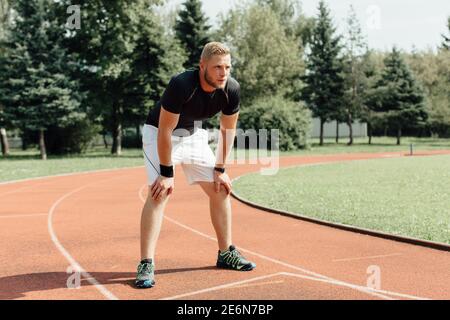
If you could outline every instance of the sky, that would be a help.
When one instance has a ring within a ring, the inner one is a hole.
[[[382,50],[390,50],[393,45],[410,52],[413,46],[420,50],[435,47],[441,44],[442,40],[441,34],[447,33],[447,18],[450,14],[450,0],[328,0],[326,2],[331,10],[333,21],[341,34],[345,31],[346,24],[345,20],[348,14],[350,5],[353,5],[370,48]],[[217,26],[217,17],[221,12],[225,13],[240,0],[202,0],[203,10],[209,19],[210,24]],[[318,0],[300,0],[303,11],[308,17],[317,15]],[[183,0],[169,0],[169,6],[175,7],[183,2]]]

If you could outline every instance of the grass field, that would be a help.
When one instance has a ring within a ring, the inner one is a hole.
[[[0,156],[0,182],[66,173],[103,169],[139,166],[143,165],[142,153],[140,149],[123,149],[123,155],[119,157],[113,156],[110,154],[109,150],[102,147],[97,147],[89,150],[86,154],[65,156],[49,156],[47,161],[40,160],[39,152],[36,148],[25,151],[13,149],[10,156],[6,158]],[[324,146],[318,146],[319,140],[314,138],[310,140],[311,145],[309,149],[296,151],[284,152],[280,152],[280,156],[303,155],[325,154],[370,152],[374,153],[378,152],[401,151],[408,153],[412,144],[415,151],[422,150],[450,149],[450,139],[424,138],[414,138],[404,137],[400,146],[395,145],[397,139],[390,137],[373,137],[371,146],[367,143],[368,139],[364,138],[355,139],[353,146],[346,146],[347,139],[340,138],[340,144],[336,144],[334,139],[324,139]],[[258,154],[256,150],[238,150],[234,149],[231,156],[235,158],[254,157]]]
[[[369,160],[281,169],[275,176],[262,176],[258,174],[246,175],[233,183],[233,189],[238,195],[256,203],[273,208],[285,210],[320,219],[382,231],[394,234],[408,236],[450,244],[450,156],[432,156],[428,157],[415,157]]]
[[[41,161],[37,150],[22,151],[13,149],[10,156],[6,158],[0,158],[0,182],[5,181],[16,180],[67,173],[104,169],[128,167],[139,166],[143,165],[142,151],[139,149],[123,149],[123,155],[119,157],[113,156],[105,148],[95,148],[82,155],[63,156],[49,156],[46,161]]]

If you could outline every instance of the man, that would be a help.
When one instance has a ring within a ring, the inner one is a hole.
[[[230,76],[231,60],[229,49],[219,42],[212,42],[205,45],[200,60],[199,69],[186,71],[173,77],[157,105],[150,112],[143,130],[143,147],[149,187],[148,196],[142,212],[141,223],[141,258],[135,283],[138,288],[148,288],[154,286],[154,257],[156,244],[160,231],[164,209],[174,189],[174,164],[181,164],[189,184],[199,184],[209,198],[211,219],[217,236],[219,249],[216,267],[245,271],[249,271],[257,267],[254,263],[246,260],[232,244],[231,235],[231,207],[230,203],[231,181],[225,171],[225,161],[233,144],[239,111],[239,83]],[[215,157],[209,146],[207,131],[198,126],[195,122],[210,118],[221,111],[218,148]]]

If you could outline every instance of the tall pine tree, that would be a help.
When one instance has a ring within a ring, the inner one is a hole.
[[[184,8],[179,12],[179,16],[176,22],[175,27],[176,36],[179,40],[186,51],[188,58],[184,65],[185,68],[189,68],[198,67],[199,62],[203,46],[210,41],[209,31],[210,27],[207,23],[207,19],[201,9],[201,0],[186,0],[183,4]]]
[[[138,10],[136,13],[140,26],[136,31],[136,37],[134,47],[130,57],[131,65],[131,71],[128,75],[128,84],[124,91],[124,117],[127,125],[133,125],[137,128],[145,119],[149,111],[160,98],[171,77],[175,74],[183,71],[183,63],[186,59],[185,52],[181,47],[167,32],[164,28],[162,17],[150,10]]]
[[[329,10],[324,1],[320,1],[318,9],[319,13],[313,33],[310,45],[310,51],[307,57],[307,71],[304,80],[306,84],[302,91],[302,96],[313,113],[313,116],[320,118],[320,145],[323,145],[323,133],[324,123],[329,120],[336,119],[339,112],[342,107],[344,91],[343,66],[342,60],[340,56],[341,47],[340,42],[340,36],[335,35],[336,29],[333,25]]]
[[[406,127],[412,127],[425,124],[428,116],[425,106],[423,89],[419,86],[412,73],[401,56],[399,51],[394,47],[392,51],[385,59],[385,68],[380,79],[376,85],[376,105],[377,111],[385,112],[390,126],[396,129],[397,133],[397,144],[400,145],[402,132],[402,129]]]
[[[62,39],[65,32],[64,26],[59,23],[55,9],[54,2],[50,0],[40,0],[34,1],[18,0],[13,3],[14,9],[18,17],[12,27],[7,47],[7,65],[3,66],[3,73],[0,88],[0,97],[4,106],[6,115],[14,125],[24,130],[35,130],[39,132],[39,144],[42,159],[46,160],[45,131],[51,126],[64,127],[84,117],[83,113],[79,111],[80,101],[79,86],[77,81],[70,77],[70,70],[73,65],[73,59],[62,45]]]
[[[364,100],[364,85],[366,81],[364,63],[364,56],[367,51],[367,45],[364,37],[362,34],[361,28],[355,12],[353,6],[351,6],[347,20],[347,31],[346,38],[345,61],[344,67],[345,81],[345,102],[342,115],[349,128],[349,140],[348,145],[353,145],[353,137],[352,124],[355,118],[359,118]]]

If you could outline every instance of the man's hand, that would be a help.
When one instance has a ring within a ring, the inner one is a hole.
[[[231,181],[229,177],[226,173],[221,173],[217,171],[214,171],[214,178],[215,190],[217,193],[220,192],[220,186],[223,185],[228,195],[229,194],[231,193],[232,184]]]
[[[165,194],[169,195],[173,192],[174,188],[174,178],[170,178],[161,176],[159,176],[155,182],[151,185],[151,195],[154,200],[160,200]]]

